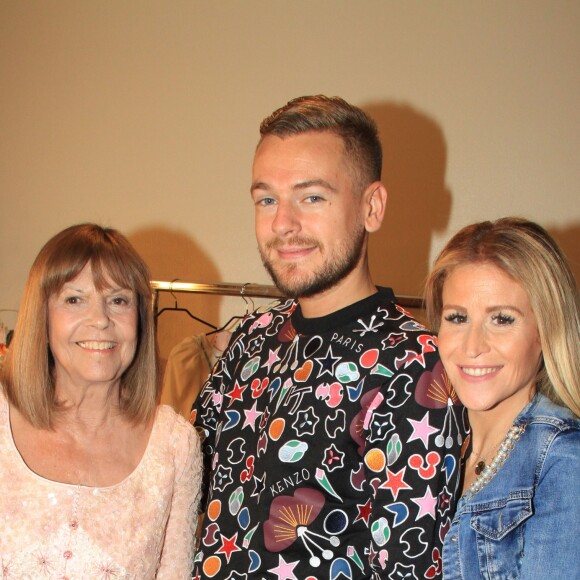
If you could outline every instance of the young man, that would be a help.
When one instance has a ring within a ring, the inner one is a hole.
[[[454,501],[458,478],[463,426],[455,393],[444,376],[433,336],[397,306],[391,289],[377,289],[372,280],[367,261],[368,236],[381,226],[388,194],[381,182],[382,151],[375,123],[359,109],[338,98],[316,96],[295,99],[263,121],[253,167],[251,193],[255,208],[257,240],[263,263],[281,292],[292,298],[244,320],[199,397],[192,418],[203,436],[208,480],[206,511],[200,545],[194,566],[194,578],[303,580],[337,578],[435,578],[441,571],[440,549]]]

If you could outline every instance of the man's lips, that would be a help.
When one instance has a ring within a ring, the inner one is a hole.
[[[302,246],[298,247],[285,247],[275,248],[278,255],[284,258],[295,258],[302,257],[308,254],[315,249],[313,246]]]
[[[318,243],[315,240],[294,238],[282,240],[278,239],[272,241],[267,245],[267,249],[276,252],[280,257],[289,259],[302,257],[309,254],[318,247]]]

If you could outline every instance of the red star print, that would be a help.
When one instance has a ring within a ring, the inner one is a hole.
[[[232,537],[228,538],[222,535],[221,540],[222,538],[222,543],[221,547],[217,551],[217,553],[223,553],[226,557],[229,564],[232,553],[242,550],[236,544],[238,533],[236,532]]]
[[[236,381],[234,386],[230,392],[225,395],[230,398],[230,405],[237,400],[242,400],[242,395],[247,387],[247,385],[242,386]]]
[[[370,517],[372,510],[372,505],[370,497],[364,505],[360,504],[356,504],[359,512],[358,515],[353,522],[360,520],[364,520],[368,527]]]
[[[403,467],[398,473],[393,473],[387,467],[387,481],[379,485],[380,489],[389,489],[393,495],[393,499],[396,500],[399,492],[402,489],[411,489],[411,487],[403,480],[406,468],[407,467]]]

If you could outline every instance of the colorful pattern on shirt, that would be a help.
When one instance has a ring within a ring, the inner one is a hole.
[[[233,336],[226,352],[200,394],[191,418],[205,437],[203,445],[207,468],[211,471],[201,543],[194,564],[194,578],[301,580],[329,578],[435,578],[441,573],[441,544],[454,507],[459,468],[458,460],[464,429],[459,401],[441,369],[434,336],[392,301],[392,292],[383,290],[361,302],[321,319],[304,319],[296,302],[291,300],[248,317]]]

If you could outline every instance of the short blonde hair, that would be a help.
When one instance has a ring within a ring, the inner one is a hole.
[[[436,260],[426,284],[425,301],[428,323],[434,331],[438,332],[441,320],[443,287],[446,279],[455,268],[462,265],[477,263],[491,263],[510,276],[526,290],[537,322],[542,350],[543,362],[536,378],[537,388],[556,403],[567,406],[576,416],[580,416],[580,302],[577,284],[564,255],[552,237],[538,224],[524,219],[509,217],[492,222],[486,221],[464,227],[449,241]]]
[[[2,382],[7,398],[32,425],[41,428],[51,428],[60,406],[55,399],[54,362],[48,343],[48,299],[60,291],[65,283],[75,278],[90,263],[95,284],[99,291],[107,287],[108,278],[121,287],[133,290],[138,300],[138,342],[134,359],[121,378],[120,408],[128,419],[137,423],[147,421],[155,410],[160,392],[159,370],[149,269],[127,239],[116,230],[89,223],[69,227],[50,239],[41,250],[33,264],[26,284],[12,341],[2,369]]]

